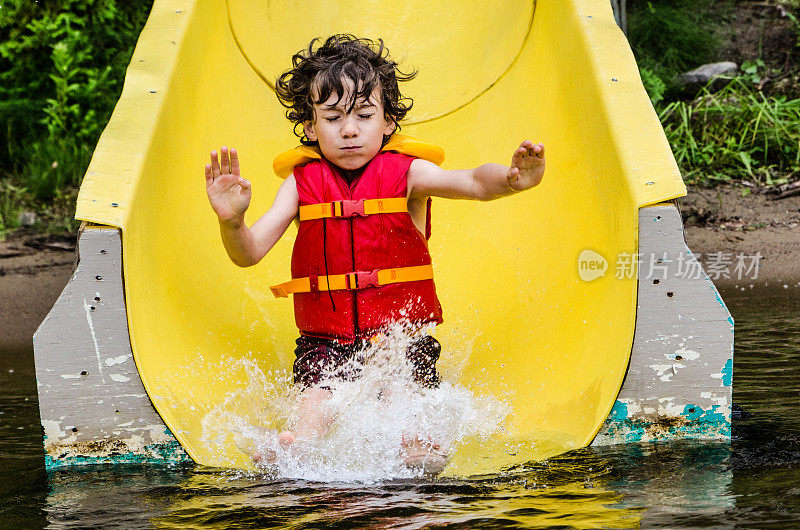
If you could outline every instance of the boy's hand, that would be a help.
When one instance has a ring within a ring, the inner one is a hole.
[[[233,148],[229,150],[224,145],[221,149],[221,157],[219,161],[217,152],[212,150],[210,154],[211,163],[205,165],[205,172],[206,188],[211,206],[221,221],[243,221],[244,214],[249,206],[251,198],[251,182],[241,176],[237,151]]]
[[[542,143],[534,144],[526,139],[513,154],[511,164],[507,174],[507,181],[510,188],[516,191],[522,191],[538,185],[543,177],[545,166],[544,147]]]

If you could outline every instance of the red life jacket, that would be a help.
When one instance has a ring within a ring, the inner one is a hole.
[[[318,290],[334,275],[362,274],[377,270],[400,269],[407,271],[431,265],[426,236],[420,233],[407,212],[311,219],[301,221],[293,251],[291,266],[292,279],[308,278],[308,292],[294,292],[295,320],[301,334],[350,341],[371,336],[393,322],[407,320],[415,324],[442,323],[442,311],[432,278],[379,285],[372,284],[365,287],[352,286]],[[350,184],[342,177],[337,167],[323,158],[294,168],[300,207],[338,201],[407,198],[407,172],[414,157],[383,150],[367,164],[362,174]],[[430,201],[428,207],[428,224],[430,220]]]

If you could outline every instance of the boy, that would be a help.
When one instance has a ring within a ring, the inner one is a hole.
[[[322,406],[332,393],[324,383],[331,378],[355,378],[358,374],[347,370],[367,343],[387,327],[402,320],[414,338],[406,353],[418,384],[433,388],[439,381],[435,366],[441,348],[435,338],[417,331],[424,325],[442,323],[441,309],[435,290],[427,245],[430,223],[430,198],[492,200],[532,188],[542,180],[545,165],[543,145],[525,141],[513,153],[510,167],[490,163],[468,170],[443,170],[431,161],[388,150],[392,138],[410,107],[400,95],[397,83],[415,77],[399,73],[383,44],[347,35],[334,35],[314,50],[316,39],[292,58],[294,67],[279,77],[275,90],[304,145],[318,148],[316,158],[295,167],[278,190],[272,207],[248,229],[243,220],[251,199],[251,183],[241,176],[237,150],[224,147],[211,153],[211,163],[205,166],[206,192],[219,221],[222,242],[232,262],[242,267],[255,265],[268,253],[294,219],[300,223],[292,258],[292,281],[271,288],[276,296],[294,295],[295,317],[302,336],[297,340],[294,380],[303,387],[295,429],[278,434],[278,443],[286,449],[297,440],[308,440],[325,434],[333,420]],[[439,446],[412,437],[403,444],[411,465]]]

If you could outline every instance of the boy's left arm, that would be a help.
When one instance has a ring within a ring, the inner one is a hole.
[[[445,170],[430,162],[416,158],[409,167],[408,176],[409,199],[415,199],[433,196],[455,199],[470,199],[486,201],[495,199],[534,187],[541,182],[545,170],[544,144],[534,144],[530,141],[525,141],[514,151],[510,166],[488,163],[473,169],[457,170]]]

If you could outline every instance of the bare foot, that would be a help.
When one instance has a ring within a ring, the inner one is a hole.
[[[421,469],[425,475],[436,475],[440,473],[448,463],[447,455],[447,451],[442,449],[441,444],[430,438],[424,441],[418,436],[403,436],[402,445],[402,450],[405,455],[404,464],[411,469]]]
[[[265,429],[262,433],[263,437],[263,441],[258,444],[252,455],[253,462],[257,465],[267,465],[275,462],[277,458],[277,454],[276,449],[278,444],[284,451],[294,443],[295,439],[294,434],[290,431],[284,431],[280,433],[275,429]]]

